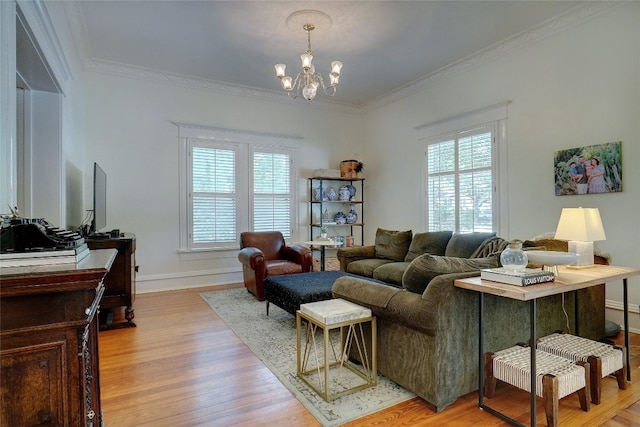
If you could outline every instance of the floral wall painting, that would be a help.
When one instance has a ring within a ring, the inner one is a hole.
[[[610,142],[604,144],[573,148],[554,152],[555,195],[559,196],[568,195],[584,195],[600,193],[622,192],[622,165],[621,142]]]

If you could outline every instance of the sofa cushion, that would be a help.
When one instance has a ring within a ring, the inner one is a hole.
[[[453,233],[452,231],[438,231],[436,232],[430,232],[416,233],[413,237],[404,261],[410,262],[418,256],[427,253],[435,255],[445,255],[446,247]]]
[[[389,263],[392,263],[393,261],[384,259],[373,258],[367,259],[355,261],[350,262],[347,266],[346,272],[366,277],[373,278],[373,271],[382,265]]]
[[[452,236],[447,245],[445,252],[445,256],[463,258],[469,258],[472,253],[487,239],[495,236],[494,232],[474,232],[470,233],[457,233]]]
[[[498,267],[498,257],[494,255],[486,258],[480,258],[468,259],[464,258],[436,256],[429,254],[423,254],[412,261],[405,271],[402,281],[403,287],[409,291],[422,294],[432,279],[439,275],[453,273],[461,273],[479,271],[484,268],[493,268]]]
[[[376,258],[388,259],[394,261],[403,262],[412,240],[412,230],[402,231],[392,231],[378,228],[376,232],[375,245]]]
[[[402,278],[405,270],[410,263],[408,262],[392,262],[380,266],[373,271],[373,278],[398,287],[402,287]]]

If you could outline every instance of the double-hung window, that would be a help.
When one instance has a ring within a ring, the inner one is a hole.
[[[494,184],[493,180],[494,158],[494,126],[489,126],[456,132],[448,136],[435,139],[426,146],[426,206],[428,227],[428,231],[451,230],[458,232],[492,231],[494,226]]]
[[[458,233],[494,231],[506,235],[508,212],[508,198],[506,178],[506,167],[507,125],[507,101],[474,110],[444,119],[421,125],[415,128],[424,150],[423,183],[424,194],[423,207],[425,226],[429,231],[450,230]]]
[[[252,231],[281,231],[285,239],[291,237],[292,224],[291,219],[292,201],[291,190],[292,186],[291,177],[291,154],[280,149],[253,148],[252,157],[252,164],[253,184],[251,189],[252,199]]]
[[[292,237],[295,214],[293,171],[295,148],[283,145],[265,143],[264,139],[275,139],[271,134],[261,139],[260,134],[233,135],[238,141],[231,141],[225,132],[214,127],[213,137],[181,137],[181,163],[182,167],[181,212],[181,249],[186,251],[208,249],[234,249],[238,247],[239,234],[244,231],[280,231],[286,239]]]

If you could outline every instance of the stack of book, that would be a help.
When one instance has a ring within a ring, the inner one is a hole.
[[[52,250],[16,252],[6,252],[0,254],[0,267],[18,267],[57,264],[76,263],[85,258],[89,253],[88,244],[85,243],[75,248]]]
[[[525,286],[548,282],[553,282],[555,278],[554,274],[550,272],[537,269],[526,268],[522,271],[514,271],[501,267],[499,268],[485,269],[481,270],[481,279],[520,286]]]

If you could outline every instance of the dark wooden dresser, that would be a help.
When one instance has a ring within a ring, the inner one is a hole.
[[[1,363],[0,384],[0,426],[103,426],[101,409],[98,342],[98,311],[104,290],[103,280],[115,259],[117,251],[111,250],[92,250],[88,256],[77,264],[65,264],[28,267],[13,267],[0,269],[0,359]]]

